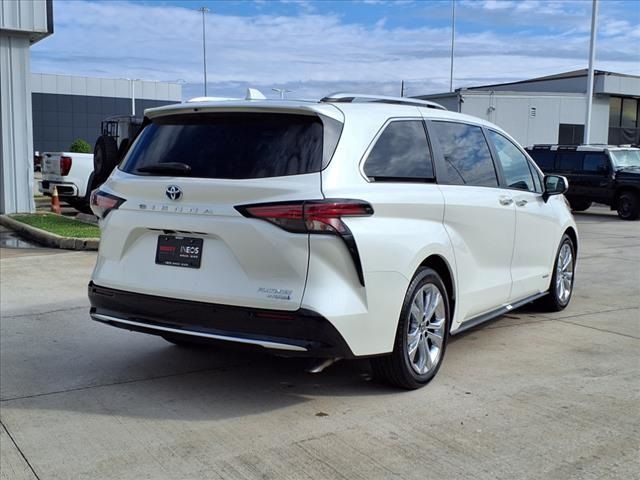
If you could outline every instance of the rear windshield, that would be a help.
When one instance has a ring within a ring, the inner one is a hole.
[[[187,114],[162,117],[152,120],[139,135],[121,166],[122,170],[128,173],[143,175],[189,176],[201,178],[246,179],[285,176],[319,172],[323,167],[323,149],[332,154],[337,142],[337,135],[330,135],[336,139],[327,145],[322,144],[327,141],[323,137],[324,126],[321,117],[308,115],[261,113],[215,113],[211,114]],[[183,171],[172,169],[165,170],[160,164],[176,165],[180,163]],[[326,118],[324,122],[334,122],[328,130],[335,131],[335,121]]]

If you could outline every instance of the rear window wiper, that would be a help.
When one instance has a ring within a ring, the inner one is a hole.
[[[161,163],[144,166],[135,169],[135,172],[146,173],[159,173],[180,174],[184,175],[190,173],[192,169],[191,166],[180,162],[167,162],[165,163]]]

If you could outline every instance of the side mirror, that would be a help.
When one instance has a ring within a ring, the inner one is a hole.
[[[568,188],[568,181],[565,177],[557,175],[546,175],[544,178],[544,187],[543,200],[546,202],[550,196],[563,194],[567,192]]]

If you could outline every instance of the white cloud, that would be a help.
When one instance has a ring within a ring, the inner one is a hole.
[[[206,16],[209,94],[240,95],[247,85],[256,85],[269,91],[271,86],[285,86],[300,96],[318,97],[335,90],[360,90],[379,93],[397,93],[401,80],[406,80],[408,95],[445,91],[448,87],[450,36],[449,28],[430,26],[429,18],[419,27],[392,27],[388,18],[366,25],[345,22],[340,15],[312,13],[314,3],[299,2],[301,13],[294,16],[268,14],[264,5],[255,16],[220,15],[213,11]],[[199,12],[180,7],[119,2],[56,1],[55,6],[55,35],[33,46],[32,69],[39,72],[170,80],[185,79],[186,96],[201,94],[202,68],[201,19]],[[498,2],[498,10],[493,2],[460,2],[459,13],[465,22],[475,19],[479,31],[458,30],[456,41],[456,86],[526,78],[586,67],[589,17],[584,16],[584,5],[529,0],[522,3]],[[627,40],[638,32],[638,26],[628,19],[618,20],[605,16],[601,23],[597,68],[640,75],[640,55],[636,42]],[[558,23],[558,8],[568,15],[565,27],[553,31],[536,29],[541,18]],[[573,11],[579,8],[581,17]],[[527,26],[523,19],[533,22]]]

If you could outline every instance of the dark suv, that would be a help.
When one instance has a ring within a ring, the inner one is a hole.
[[[574,212],[588,210],[593,202],[609,205],[612,210],[617,210],[619,217],[626,220],[636,220],[640,214],[640,148],[620,146],[593,145],[575,146],[546,145],[536,145],[525,149],[544,172],[565,176],[569,181],[569,189],[566,196]]]

